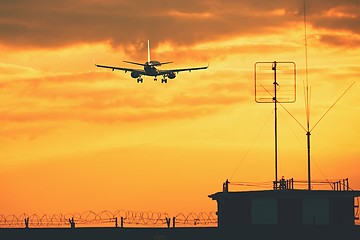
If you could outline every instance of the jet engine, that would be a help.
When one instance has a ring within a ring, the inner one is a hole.
[[[174,79],[176,76],[177,75],[173,72],[169,72],[171,73],[168,73],[168,78],[170,79]]]
[[[131,77],[133,78],[137,78],[141,75],[140,74],[139,72],[133,72],[135,71],[131,72]]]

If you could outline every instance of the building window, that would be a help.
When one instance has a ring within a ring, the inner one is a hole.
[[[256,198],[251,200],[251,223],[254,224],[277,224],[277,203],[276,199],[268,198],[260,198],[256,199]]]
[[[303,224],[308,225],[314,224],[319,225],[328,225],[329,223],[329,200],[327,199],[315,198],[307,198],[303,199]]]

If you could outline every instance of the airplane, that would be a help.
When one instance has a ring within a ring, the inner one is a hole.
[[[96,67],[112,69],[112,71],[117,70],[121,70],[127,72],[131,72],[131,77],[133,78],[137,78],[137,83],[142,83],[143,81],[142,75],[143,76],[152,76],[154,77],[154,81],[157,81],[157,76],[161,76],[162,75],[163,77],[161,81],[163,83],[167,83],[167,78],[172,79],[176,78],[176,73],[182,72],[183,71],[187,71],[192,72],[190,71],[197,70],[206,69],[209,67],[207,66],[203,67],[199,67],[183,68],[178,69],[160,70],[155,67],[159,67],[162,65],[169,64],[173,62],[167,62],[151,61],[150,58],[150,43],[148,39],[148,61],[144,63],[145,64],[135,62],[127,61],[123,61],[123,62],[136,65],[143,66],[143,69],[138,69],[128,68],[113,66],[100,65],[95,63]]]

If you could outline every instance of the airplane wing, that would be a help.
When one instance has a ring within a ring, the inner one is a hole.
[[[145,75],[145,71],[142,69],[138,69],[126,68],[113,66],[109,66],[103,65],[95,64],[96,67],[105,68],[112,69],[112,71],[117,70],[125,71],[125,73],[129,71],[130,72],[137,72],[141,74],[141,75]]]
[[[172,72],[177,73],[185,71],[189,71],[190,72],[194,70],[199,70],[206,69],[209,67],[207,66],[203,67],[201,67],[187,68],[175,69],[163,70],[159,70],[159,75],[167,74]]]

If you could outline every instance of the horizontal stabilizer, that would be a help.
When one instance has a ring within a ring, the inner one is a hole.
[[[128,61],[122,61],[126,63],[133,64],[143,66],[145,66],[145,64],[141,63],[134,62]]]
[[[174,62],[169,61],[171,62],[164,62],[160,63],[160,65],[169,64]]]

